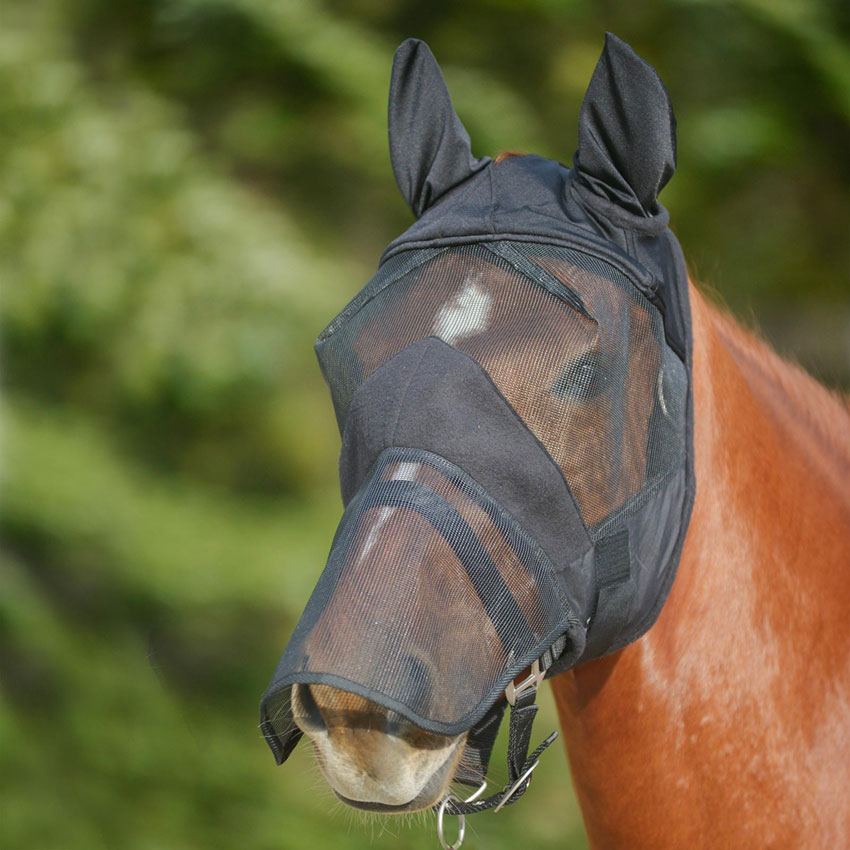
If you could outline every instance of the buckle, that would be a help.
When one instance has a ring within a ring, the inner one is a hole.
[[[532,773],[539,764],[539,758],[520,776],[512,786],[505,791],[503,797],[493,810],[494,813],[498,812],[513,796],[526,780],[530,784]]]
[[[530,675],[516,686],[512,680],[507,686],[505,690],[505,696],[508,702],[511,706],[515,705],[517,698],[532,688],[536,689],[542,682],[545,676],[545,670],[541,669],[540,658],[532,662]]]

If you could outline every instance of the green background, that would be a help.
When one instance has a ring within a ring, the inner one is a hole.
[[[393,48],[407,35],[426,37],[440,60],[477,154],[532,150],[569,162],[574,149],[577,111],[607,28],[631,42],[663,74],[680,121],[679,172],[663,196],[695,276],[778,348],[833,385],[848,386],[848,5],[824,0],[667,0],[660,2],[553,0],[450,2],[259,0],[4,0],[0,9],[0,279],[2,283],[3,441],[0,572],[0,850],[360,847],[436,847],[432,815],[391,821],[356,815],[333,801],[306,747],[277,769],[256,728],[259,698],[322,565],[340,510],[334,475],[339,436],[311,348],[314,335],[369,277],[383,246],[412,220],[393,183],[386,148],[386,92]],[[502,813],[470,819],[468,847],[585,847],[563,750],[554,747],[524,801]],[[548,694],[537,736],[556,723]]]

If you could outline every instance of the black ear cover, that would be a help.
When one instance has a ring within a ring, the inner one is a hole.
[[[472,156],[469,136],[456,114],[442,73],[429,47],[422,40],[408,39],[397,50],[393,61],[388,114],[390,156],[395,177],[402,194],[418,218],[444,194],[489,164],[489,156],[477,159]]]
[[[596,199],[602,199],[606,211],[611,210],[608,202],[629,215],[646,218],[659,213],[658,195],[673,174],[676,166],[676,124],[669,96],[656,71],[627,44],[608,32],[602,53],[593,74],[581,108],[579,119],[579,144],[574,163],[577,179],[583,198],[593,206]]]

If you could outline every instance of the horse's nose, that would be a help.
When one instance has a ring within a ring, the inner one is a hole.
[[[363,697],[326,685],[295,684],[292,691],[292,710],[295,721],[301,730],[310,735],[326,732],[331,733],[339,729],[359,730],[388,731],[388,715],[394,714],[381,706]]]
[[[308,734],[326,731],[327,727],[323,716],[309,685],[303,684],[294,684],[291,696],[293,716],[297,724],[302,731]]]
[[[421,730],[398,714],[360,696],[330,686],[298,684],[292,687],[292,709],[295,722],[310,738],[319,758],[320,767],[337,795],[349,805],[375,811],[413,811],[429,807],[442,797],[463,751],[465,736],[454,737],[437,735]],[[424,687],[433,677],[427,666],[411,658],[398,668],[401,686]]]
[[[307,734],[330,731],[334,727],[366,728],[392,735],[402,736],[410,731],[410,723],[399,714],[362,697],[324,685],[294,684],[292,690],[292,711],[297,725]],[[398,665],[397,687],[403,702],[421,708],[428,705],[434,676],[429,666],[422,660],[412,655],[403,658]]]

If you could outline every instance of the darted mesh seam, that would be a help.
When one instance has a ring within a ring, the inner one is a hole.
[[[414,452],[421,457],[454,484],[465,494],[475,501],[481,509],[487,512],[498,528],[502,522],[511,529],[510,535],[505,538],[508,544],[514,546],[514,541],[519,540],[532,551],[538,560],[549,567],[555,575],[558,572],[548,555],[534,538],[528,534],[516,518],[505,508],[496,501],[480,483],[442,457],[424,449],[409,447],[393,447],[384,450],[376,463],[382,458],[388,458],[390,463],[402,460]]]
[[[572,289],[564,282],[537,265],[528,257],[523,255],[513,244],[497,242],[484,245],[497,256],[507,261],[516,272],[550,292],[557,297],[561,298],[577,310],[584,317],[592,320],[585,307],[579,294]]]
[[[532,243],[521,243],[523,249],[533,258],[546,254],[559,256],[566,262],[576,266],[590,274],[608,279],[624,288],[633,287],[639,295],[644,295],[637,281],[624,273],[613,264],[601,258],[590,255],[578,250],[552,245],[545,246]]]

